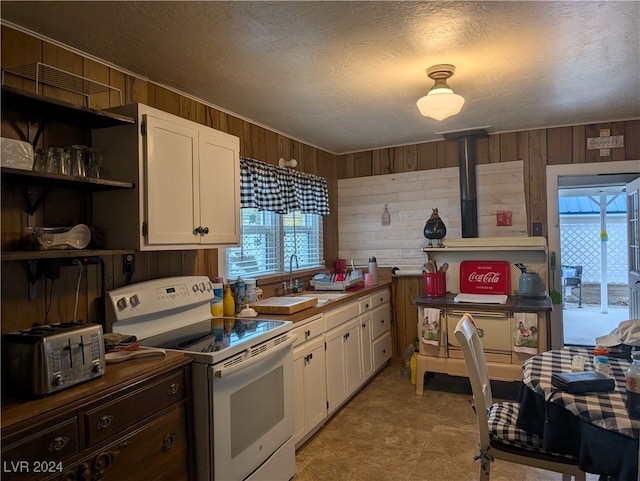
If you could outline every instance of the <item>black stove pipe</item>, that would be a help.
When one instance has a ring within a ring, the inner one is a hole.
[[[484,128],[468,130],[444,133],[445,140],[456,140],[458,144],[458,160],[460,187],[461,229],[463,238],[478,238],[478,224],[476,180],[477,148],[477,138],[489,136]]]
[[[476,176],[477,141],[475,137],[469,136],[458,139],[458,158],[459,168],[460,190],[461,225],[463,238],[478,238],[477,207]]]

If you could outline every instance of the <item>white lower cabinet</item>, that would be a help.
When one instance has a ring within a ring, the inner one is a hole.
[[[294,427],[296,448],[298,448],[315,433],[323,423],[373,376],[391,357],[390,312],[390,289],[376,291],[370,295],[342,304],[321,314],[295,323],[293,331],[297,336],[294,346]]]
[[[371,314],[368,312],[360,316],[361,334],[360,340],[361,348],[361,357],[363,380],[368,380],[374,373],[372,338],[371,331]]]
[[[354,318],[343,325],[325,334],[326,350],[328,414],[333,412],[362,384],[362,377],[360,363],[360,324],[358,318]]]
[[[301,445],[327,417],[327,408],[325,350],[324,331],[322,314],[304,321],[293,331],[298,336],[293,350],[294,364],[294,433],[297,448]]]
[[[304,441],[306,435],[323,422],[327,416],[325,373],[325,352],[324,339],[322,337],[294,349],[294,384],[295,396],[294,401],[295,425],[294,423],[296,445]]]

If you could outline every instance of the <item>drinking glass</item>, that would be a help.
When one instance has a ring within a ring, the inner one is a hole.
[[[72,145],[68,150],[68,154],[70,158],[70,175],[75,176],[84,177],[86,174],[86,167],[87,147],[83,145]]]
[[[38,148],[34,153],[34,161],[32,169],[35,172],[47,172],[47,152],[43,149]]]
[[[102,150],[94,148],[87,149],[88,169],[87,176],[94,178],[103,178],[105,173],[103,162]]]
[[[68,153],[62,148],[54,147],[48,148],[47,157],[46,172],[53,173],[69,175],[70,171],[70,161]]]

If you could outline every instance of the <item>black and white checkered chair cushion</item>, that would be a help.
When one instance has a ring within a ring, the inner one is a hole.
[[[492,442],[498,442],[515,447],[546,454],[552,454],[542,448],[542,443],[541,439],[538,435],[530,433],[516,427],[519,409],[519,404],[511,402],[494,403],[489,410],[488,417],[489,436]],[[571,456],[566,456],[554,453],[551,453],[557,456],[571,458]]]

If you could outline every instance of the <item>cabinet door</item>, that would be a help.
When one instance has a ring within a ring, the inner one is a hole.
[[[345,372],[345,364],[344,349],[343,345],[345,341],[346,330],[342,328],[337,328],[326,336],[326,366],[327,388],[327,397],[329,413],[333,412],[347,397],[347,388]]]
[[[360,317],[360,322],[361,328],[360,333],[361,348],[362,360],[361,358],[363,380],[367,380],[373,373],[373,364],[371,326],[371,313],[366,313]]]
[[[197,163],[198,133],[195,129],[146,114],[143,117],[146,128],[143,145],[146,201],[144,217],[147,223],[147,245],[178,244],[192,244],[200,241],[194,230],[200,218],[194,218],[199,201],[194,195],[194,176]]]
[[[347,395],[350,395],[358,389],[362,383],[363,378],[361,364],[360,335],[361,327],[358,319],[349,323],[349,325],[344,344],[345,371],[347,387]]]
[[[196,186],[200,214],[196,225],[208,229],[208,233],[201,236],[200,243],[205,244],[217,244],[238,245],[240,237],[240,201],[239,144],[238,138],[208,128],[206,132],[199,132],[199,163],[198,180]]]
[[[324,339],[318,339],[308,345],[307,350],[309,358],[305,366],[305,395],[307,432],[315,427],[325,419],[327,415],[327,398],[326,389],[325,360]]]
[[[306,411],[305,406],[305,380],[304,376],[306,349],[304,345],[293,350],[293,376],[294,398],[294,435],[296,442],[303,438],[307,431],[305,416]]]

